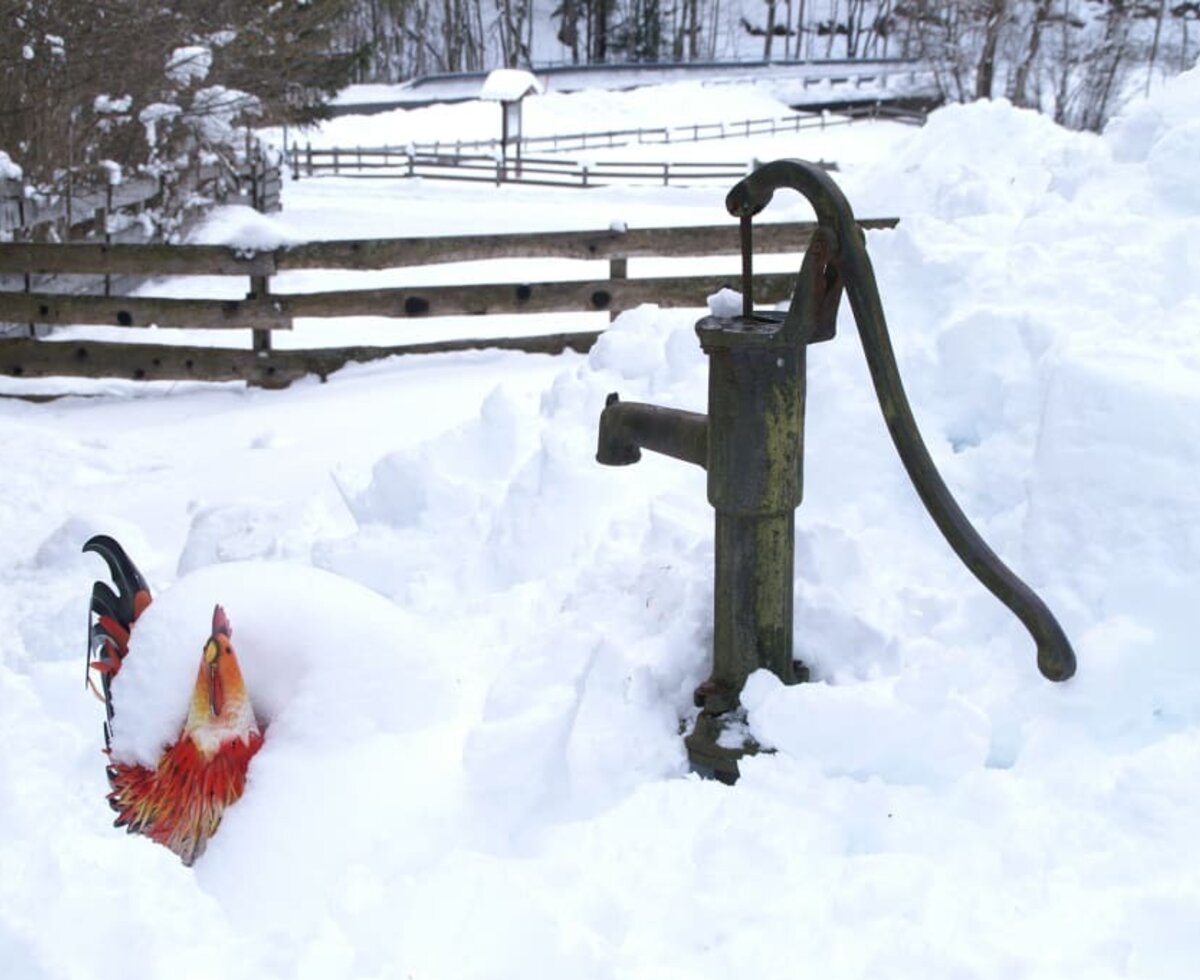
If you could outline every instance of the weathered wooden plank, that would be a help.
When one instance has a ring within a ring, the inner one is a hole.
[[[75,243],[63,244],[29,243],[0,243],[0,272],[26,272],[34,274],[54,274],[63,273],[96,274],[191,275],[195,274],[265,276],[275,274],[274,253],[239,250],[223,246],[196,245]]]
[[[310,243],[280,250],[276,255],[277,270],[328,268],[375,269],[510,257],[552,257],[605,260],[616,257],[655,257],[702,256],[740,253],[739,225],[732,220],[722,225],[576,232],[533,232],[504,235],[333,241]],[[797,253],[808,247],[816,222],[763,223],[754,226],[754,248],[757,253]],[[895,227],[898,218],[864,219],[858,223],[864,229]]]
[[[558,257],[584,259],[735,254],[741,250],[736,222],[721,225],[580,232],[536,232],[501,235],[315,242],[271,252],[248,252],[222,246],[194,245],[73,243],[66,245],[35,243],[0,243],[0,272],[47,274],[189,275],[198,274],[269,276],[278,271],[315,268],[374,269],[509,257]],[[814,222],[764,223],[755,226],[755,251],[762,253],[797,253],[806,247],[816,226]],[[862,228],[894,228],[897,218],[860,220]]]
[[[598,330],[527,337],[470,339],[403,345],[394,347],[362,346],[286,351],[274,350],[264,356],[249,350],[140,344],[70,343],[20,339],[0,340],[0,375],[18,378],[38,378],[56,376],[150,380],[244,381],[257,385],[276,387],[313,373],[323,379],[349,362],[364,362],[393,356],[495,349],[559,355],[567,350],[583,353],[590,349],[599,335]]]
[[[436,286],[282,295],[272,296],[290,317],[340,317],[355,316],[416,317],[529,313],[601,311],[632,308],[645,302],[671,307],[703,307],[708,296],[724,286],[739,287],[738,273],[723,276],[671,277],[514,284],[488,284],[453,286]],[[790,297],[796,278],[794,273],[756,274],[754,299],[763,303],[780,302]]]
[[[287,294],[244,300],[201,300],[32,293],[0,293],[0,322],[115,325],[126,327],[157,326],[214,329],[287,330],[295,317],[381,316],[394,318],[622,310],[647,302],[669,307],[703,307],[706,297],[724,286],[738,287],[737,273],[724,275],[651,277],[513,284],[504,283]],[[759,303],[778,303],[790,297],[796,277],[792,273],[756,274],[753,294]]]
[[[37,323],[60,325],[80,324],[131,327],[163,326],[208,329],[290,329],[291,317],[273,300],[211,300],[30,293],[0,293],[0,322]]]

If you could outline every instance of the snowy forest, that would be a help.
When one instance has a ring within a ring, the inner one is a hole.
[[[887,58],[921,59],[935,67],[943,94],[952,102],[1003,96],[1019,106],[1036,107],[1072,128],[1099,130],[1127,93],[1149,88],[1153,80],[1183,70],[1195,60],[1200,2],[1103,0],[557,0],[280,0],[270,3],[161,0],[151,8],[141,0],[0,0],[6,43],[0,53],[0,176],[19,174],[38,191],[53,191],[72,175],[131,172],[171,175],[183,159],[229,159],[243,151],[245,126],[318,119],[337,90],[352,82],[396,83],[420,74],[577,63]]]

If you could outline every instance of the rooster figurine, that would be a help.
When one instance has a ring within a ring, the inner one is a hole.
[[[188,867],[203,853],[208,840],[216,833],[225,809],[243,795],[249,763],[264,741],[251,706],[232,641],[231,625],[221,605],[214,607],[211,634],[204,646],[183,729],[175,742],[164,749],[154,768],[110,761],[106,769],[111,788],[108,801],[118,815],[113,825],[147,836],[173,850]],[[94,584],[90,607],[94,620],[90,623],[88,684],[106,704],[105,752],[111,756],[113,708],[112,685],[129,650],[132,627],[152,601],[146,581],[120,545],[110,536],[98,535],[89,539],[82,550],[98,554],[107,563],[116,591],[100,580]],[[100,689],[92,682],[91,670],[100,675]]]

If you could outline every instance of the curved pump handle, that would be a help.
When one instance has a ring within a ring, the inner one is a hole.
[[[813,243],[820,263],[833,270],[816,269],[810,246],[787,321],[810,319],[814,303],[809,285],[815,273],[823,274],[816,283],[836,281],[848,295],[875,389],[889,432],[921,501],[952,548],[980,582],[1015,614],[1036,641],[1038,668],[1051,681],[1065,681],[1076,672],[1076,656],[1063,630],[1041,598],[1008,568],[971,525],[940,476],[920,435],[900,378],[871,262],[849,203],[832,179],[814,164],[796,160],[781,160],[766,164],[737,184],[728,195],[725,204],[732,215],[745,218],[765,209],[777,188],[790,187],[806,197],[816,212],[821,227]]]

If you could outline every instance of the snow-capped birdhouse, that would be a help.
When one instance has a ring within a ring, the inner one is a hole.
[[[525,70],[506,68],[491,71],[485,80],[480,93],[480,99],[500,102],[502,110],[501,159],[502,174],[506,179],[508,170],[508,161],[510,157],[516,162],[516,174],[520,175],[521,141],[521,106],[525,97],[531,94],[542,94],[543,87],[533,74]]]

